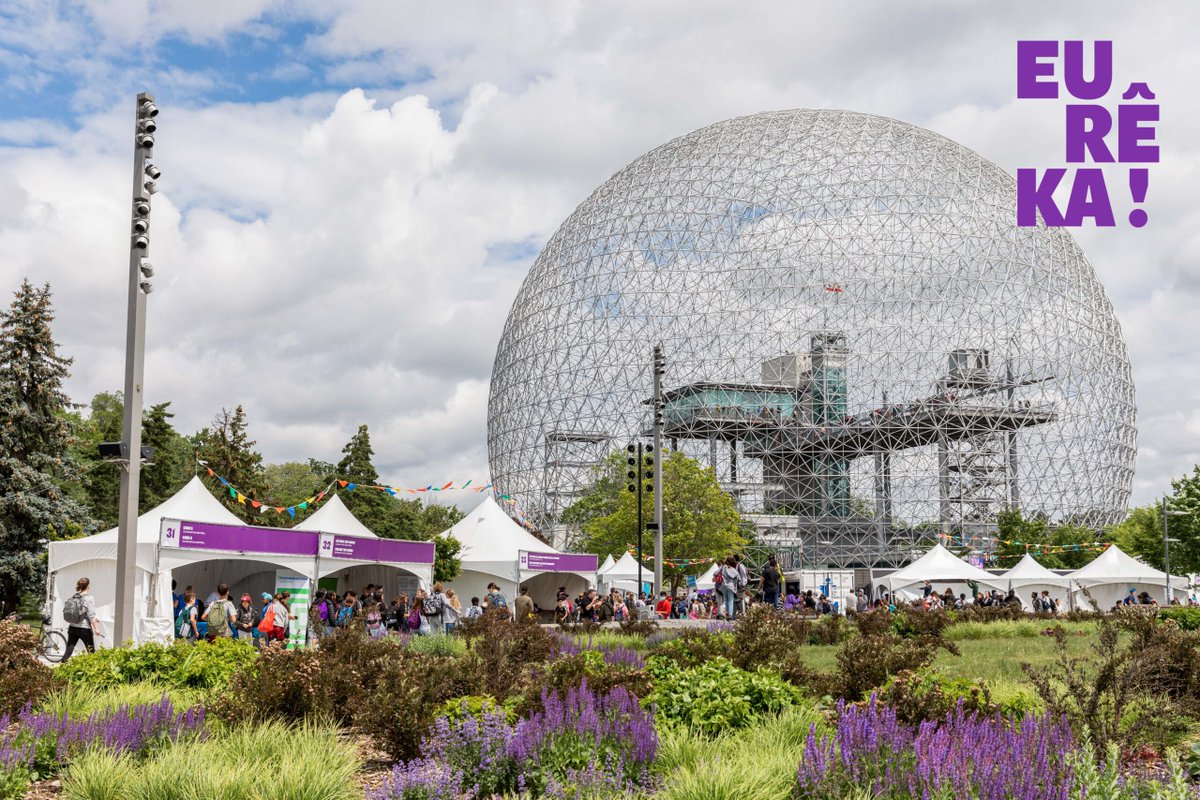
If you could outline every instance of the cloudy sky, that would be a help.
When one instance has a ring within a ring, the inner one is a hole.
[[[1200,170],[1200,4],[884,2],[458,2],[209,0],[9,0],[0,7],[0,291],[9,292],[24,275],[54,286],[61,349],[76,360],[69,391],[78,402],[123,383],[125,290],[133,96],[153,91],[162,109],[155,157],[164,174],[153,212],[154,292],[150,300],[146,382],[148,402],[172,401],[185,433],[208,423],[219,409],[242,403],[266,459],[334,458],[359,423],[369,423],[383,479],[403,486],[486,478],[485,416],[489,374],[503,320],[530,263],[559,224],[601,181],[656,144],[712,122],[762,110],[797,107],[844,108],[891,116],[935,130],[977,150],[1006,169],[1061,164],[1063,148],[1058,106],[1015,101],[1014,42],[1022,38],[1114,39],[1117,80],[1148,82],[1162,104],[1162,162],[1151,170],[1147,228],[1083,229],[1077,235],[1117,309],[1133,357],[1139,412],[1139,456],[1133,501],[1146,503],[1200,460],[1200,370],[1194,357],[1200,317],[1200,207],[1193,201]]]

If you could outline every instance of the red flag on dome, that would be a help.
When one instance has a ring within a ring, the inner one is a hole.
[[[826,284],[824,288],[826,292],[840,293],[844,293],[845,290],[841,286],[840,284],[835,283],[833,284]]]

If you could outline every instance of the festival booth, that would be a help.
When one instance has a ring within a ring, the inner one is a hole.
[[[200,564],[213,564],[211,579],[229,584],[231,596],[288,590],[292,596],[291,610],[298,617],[291,627],[290,643],[304,645],[307,628],[307,615],[313,583],[346,567],[367,567],[380,570],[403,571],[427,582],[432,578],[434,543],[381,539],[374,536],[353,536],[331,532],[229,525],[164,518],[161,525],[157,572],[165,577],[173,574],[188,575]]]
[[[136,641],[166,640],[172,637],[170,574],[155,580],[161,521],[164,517],[202,520],[233,526],[245,525],[211,494],[198,477],[194,477],[181,490],[161,504],[137,517],[134,597],[134,637]],[[56,624],[61,623],[63,602],[74,593],[77,579],[87,576],[91,582],[90,590],[105,637],[97,640],[97,646],[110,647],[115,615],[115,583],[118,537],[118,528],[79,539],[49,543],[46,595],[48,611]]]
[[[319,586],[342,593],[349,589],[360,590],[370,583],[384,587],[385,597],[389,601],[398,594],[404,594],[411,599],[419,588],[430,588],[433,582],[432,562],[396,563],[383,563],[371,560],[359,561],[344,557],[346,553],[339,550],[338,554],[323,552],[317,578]],[[305,529],[360,539],[379,540],[378,536],[359,521],[336,494],[302,523]]]
[[[884,588],[900,599],[909,601],[921,598],[923,581],[928,580],[933,584],[933,590],[942,594],[948,586],[956,596],[965,592],[969,599],[973,599],[972,583],[991,589],[1004,590],[1005,586],[1001,579],[960,559],[941,544],[937,544],[929,551],[908,565],[882,578],[881,583]]]
[[[611,554],[605,556],[604,562],[599,567],[596,574],[601,577],[610,569],[614,566],[615,562]]]
[[[717,571],[720,567],[719,563],[714,562],[706,571],[697,577],[695,587],[698,592],[709,592],[715,590],[715,583],[714,578]]]
[[[535,537],[510,518],[489,494],[481,504],[443,534],[453,537],[462,544],[460,575],[448,586],[453,588],[465,606],[472,597],[484,598],[488,584],[494,582],[499,586],[511,605],[521,584],[528,585],[530,596],[542,610],[551,610],[555,607],[557,588],[564,585],[571,598],[595,584],[598,560],[595,555],[563,554]]]
[[[1138,594],[1145,591],[1161,605],[1166,603],[1166,574],[1126,554],[1114,544],[1085,566],[1065,576],[1070,582],[1070,591],[1075,608],[1087,609],[1091,606],[1084,592],[1085,588],[1102,611],[1108,611],[1115,603],[1123,601],[1131,588]],[[1172,576],[1171,583],[1175,596],[1181,599],[1186,597],[1187,579],[1181,576]]]
[[[1020,599],[1025,610],[1032,611],[1031,596],[1035,591],[1040,597],[1041,591],[1048,591],[1061,610],[1067,610],[1069,600],[1068,579],[1048,569],[1035,560],[1031,554],[1026,553],[1018,563],[996,578],[1003,584],[1004,588],[1014,590]]]

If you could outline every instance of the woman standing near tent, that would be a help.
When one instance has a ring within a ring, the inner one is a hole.
[[[274,596],[271,606],[272,614],[272,627],[269,637],[269,641],[286,641],[289,622],[296,617],[291,614],[288,602],[288,597],[286,593],[279,593]]]

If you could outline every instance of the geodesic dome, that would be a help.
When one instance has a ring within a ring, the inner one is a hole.
[[[496,354],[489,405],[488,439],[492,481],[541,527],[555,532],[561,512],[594,480],[596,463],[650,430],[651,347],[661,342],[666,358],[664,423],[667,442],[709,464],[766,541],[802,543],[809,562],[842,566],[899,562],[923,539],[987,549],[997,512],[1008,507],[1091,525],[1114,524],[1126,507],[1132,480],[1135,433],[1134,396],[1127,353],[1113,309],[1086,259],[1067,230],[1015,226],[1015,180],[995,165],[943,136],[895,120],[846,111],[798,110],[757,114],[710,125],[650,151],[605,182],[566,220],[534,263],[512,307]]]

